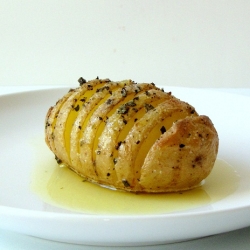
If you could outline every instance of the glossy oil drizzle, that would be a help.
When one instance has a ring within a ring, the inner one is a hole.
[[[237,189],[239,182],[239,177],[233,167],[222,160],[217,160],[212,172],[200,187],[194,189],[189,191],[179,193],[159,194],[137,194],[120,191],[111,190],[85,181],[82,178],[66,167],[58,167],[49,149],[44,146],[39,150],[41,157],[37,163],[32,177],[31,188],[45,203],[57,207],[73,211],[94,214],[153,214],[166,213],[192,209],[211,204],[224,198],[231,194]]]

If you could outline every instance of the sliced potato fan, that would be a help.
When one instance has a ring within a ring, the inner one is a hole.
[[[206,116],[200,116],[191,105],[176,98],[171,93],[167,93],[157,87],[153,84],[143,83],[138,84],[130,80],[115,82],[105,79],[97,79],[89,81],[79,78],[80,86],[66,93],[54,106],[50,108],[46,116],[45,129],[45,141],[55,155],[58,162],[67,166],[91,182],[118,189],[134,192],[149,192],[153,193],[166,192],[175,192],[194,188],[204,179],[208,176],[212,169],[217,156],[219,139],[216,131],[210,119]]]

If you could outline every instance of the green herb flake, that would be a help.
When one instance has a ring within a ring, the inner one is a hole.
[[[124,104],[120,106],[117,111],[118,114],[126,114],[128,112],[129,108],[129,107]]]
[[[123,97],[126,97],[127,95],[127,90],[124,88],[122,88],[121,93]]]
[[[150,104],[145,103],[144,106],[146,108],[146,112],[150,111],[150,110],[154,109],[154,106]]]
[[[86,84],[86,80],[84,78],[80,77],[78,80],[78,81],[81,87],[85,82]]]

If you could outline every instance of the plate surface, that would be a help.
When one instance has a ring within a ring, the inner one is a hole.
[[[220,138],[219,158],[224,160],[234,167],[240,177],[236,190],[221,200],[208,205],[177,212],[143,215],[114,215],[78,213],[51,206],[49,212],[46,203],[30,190],[31,174],[34,167],[35,152],[34,147],[34,138],[43,138],[44,124],[44,118],[49,106],[54,104],[68,89],[64,88],[36,91],[0,96],[0,189],[0,228],[10,230],[29,235],[57,241],[80,244],[124,246],[149,245],[182,241],[197,238],[241,228],[250,225],[250,135],[249,131],[250,125],[249,109],[250,105],[250,98],[217,91],[200,90],[187,88],[165,87],[165,91],[171,91],[175,96],[192,104],[200,114],[208,115],[214,123]]]

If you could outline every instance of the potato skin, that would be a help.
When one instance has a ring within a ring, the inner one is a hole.
[[[146,158],[143,166],[141,172],[140,184],[142,189],[141,191],[148,192],[173,192],[191,189],[199,185],[201,181],[207,177],[211,171],[215,162],[218,150],[218,135],[210,119],[206,116],[200,116],[196,117],[188,117],[175,123],[170,129],[157,140],[150,150]]]
[[[177,192],[191,189],[197,186],[210,174],[217,156],[219,144],[218,134],[211,120],[206,115],[199,115],[191,105],[176,98],[170,93],[163,92],[153,84],[137,84],[129,79],[119,82],[113,82],[108,79],[96,79],[87,82],[65,94],[54,106],[49,108],[45,120],[45,142],[53,153],[60,164],[64,164],[89,181],[117,189],[133,192],[160,193],[165,192]],[[73,104],[79,103],[83,96],[87,96],[88,102],[81,106],[79,112]],[[93,92],[88,92],[89,88]]]

